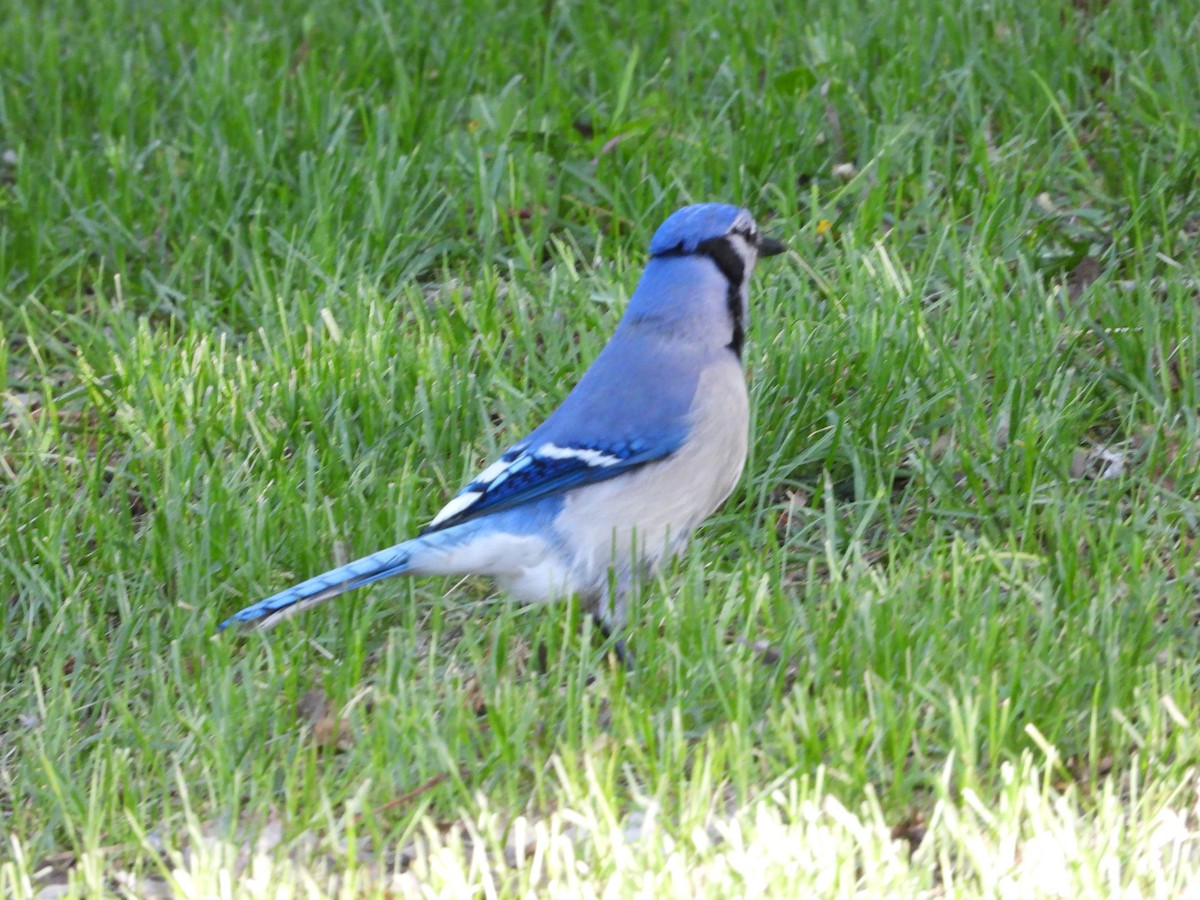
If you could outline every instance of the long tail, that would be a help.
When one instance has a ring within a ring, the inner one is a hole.
[[[414,552],[427,542],[420,537],[370,555],[310,579],[243,609],[219,625],[217,630],[222,630],[231,625],[252,623],[259,628],[270,628],[301,611],[331,599],[343,593],[385,578],[402,574],[410,570]]]

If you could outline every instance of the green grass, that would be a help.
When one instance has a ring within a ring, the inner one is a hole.
[[[512,4],[260,3],[8,0],[0,35],[0,893],[324,896],[420,892],[746,895],[1184,893],[1200,884],[1200,388],[1200,2],[1185,0],[816,3]],[[794,250],[756,272],[749,364],[754,412],[751,459],[737,491],[675,567],[645,589],[631,617],[635,673],[615,670],[577,611],[508,606],[477,582],[383,582],[264,636],[215,635],[215,624],[250,600],[411,534],[488,458],[546,416],[607,339],[639,274],[650,233],[673,208],[699,199],[741,202]]]

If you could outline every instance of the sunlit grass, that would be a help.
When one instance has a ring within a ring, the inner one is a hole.
[[[1200,449],[1197,395],[1200,6],[1189,2],[790,4],[533,4],[496,16],[488,5],[31,3],[15,0],[0,18],[0,803],[0,894],[174,891],[190,895],[462,892],[875,894],[1186,893],[1200,876],[1196,855]],[[645,590],[631,617],[632,674],[615,668],[573,608],[512,608],[475,581],[383,582],[264,636],[215,635],[216,623],[263,594],[414,533],[478,467],[541,420],[606,341],[637,278],[650,233],[679,204],[712,198],[743,203],[794,249],[756,272],[748,362],[754,411],[751,457],[740,487],[679,563]]]

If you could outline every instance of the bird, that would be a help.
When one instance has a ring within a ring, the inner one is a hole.
[[[653,234],[644,271],[610,340],[555,411],[460,490],[415,537],[309,579],[242,609],[218,626],[243,625],[265,628],[343,593],[392,576],[482,575],[491,577],[503,592],[524,603],[543,603],[575,596],[628,667],[629,655],[622,634],[634,585],[684,549],[696,527],[728,498],[741,475],[748,451],[749,401],[742,356],[749,322],[748,282],[758,259],[784,253],[787,245],[760,232],[749,210],[723,202],[684,206],[670,215]]]

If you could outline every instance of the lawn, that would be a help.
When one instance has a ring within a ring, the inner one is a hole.
[[[0,33],[0,896],[512,896],[1186,895],[1200,880],[1200,0],[899,0],[855,3],[767,2],[448,3],[6,0]],[[750,461],[734,496],[634,604],[628,634],[637,669],[623,672],[578,609],[509,605],[481,581],[384,581],[262,634],[216,633],[231,612],[293,582],[414,534],[475,471],[546,416],[604,344],[636,283],[652,231],[677,206],[706,199],[739,203],[792,249],[756,270],[746,359],[753,406]]]

